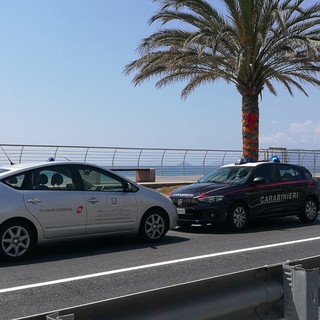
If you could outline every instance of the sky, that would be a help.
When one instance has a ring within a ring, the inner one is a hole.
[[[135,88],[131,82],[133,75],[126,76],[123,71],[126,64],[139,57],[136,50],[141,40],[157,30],[158,25],[148,26],[148,20],[157,10],[157,4],[150,0],[0,0],[0,108],[1,115],[0,144],[22,144],[144,148],[221,149],[242,150],[241,121],[241,97],[234,86],[221,82],[200,87],[185,100],[180,99],[184,83],[179,83],[160,89],[155,88],[156,79],[145,82]],[[283,86],[276,84],[277,98],[265,90],[260,101],[260,148],[279,147],[314,150],[320,148],[320,90],[309,85],[304,87],[309,97],[294,89],[294,97],[290,96]],[[222,9],[220,0],[211,0],[218,9]],[[314,0],[307,0],[306,4],[314,4]]]

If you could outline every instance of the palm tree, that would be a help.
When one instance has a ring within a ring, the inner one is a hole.
[[[160,88],[178,81],[187,81],[180,97],[185,98],[194,90],[201,85],[214,82],[220,79],[234,85],[242,97],[242,137],[244,157],[258,160],[259,150],[259,97],[265,87],[276,96],[275,82],[282,84],[292,96],[294,87],[307,95],[302,84],[311,84],[320,87],[320,82],[317,78],[320,67],[319,61],[320,41],[320,3],[318,2],[307,8],[303,5],[305,0],[221,0],[228,12],[225,16],[220,13],[206,0],[152,0],[160,4],[158,12],[150,18],[149,23],[161,22],[161,26],[159,30],[141,41],[138,50],[140,57],[126,65],[124,69],[126,75],[136,72],[132,81],[134,85],[140,84],[145,80],[154,77],[160,78],[156,83],[156,87]]]

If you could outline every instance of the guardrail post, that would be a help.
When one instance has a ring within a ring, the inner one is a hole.
[[[284,315],[286,320],[318,320],[318,276],[319,268],[309,269],[304,269],[301,265],[291,266],[286,264],[283,265],[284,275]]]
[[[267,267],[259,270],[258,271],[255,276],[259,283],[265,291],[265,299],[264,303],[257,307],[255,311],[259,319],[264,320],[279,319],[279,309],[280,311],[283,304],[283,287],[278,284],[282,284],[282,276],[281,271],[276,272],[272,269]]]

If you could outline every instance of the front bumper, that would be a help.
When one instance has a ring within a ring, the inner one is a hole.
[[[207,206],[199,206],[183,208],[179,207],[178,209],[184,209],[185,213],[184,214],[178,213],[178,224],[204,224],[216,222],[227,222],[227,212],[223,206],[211,206],[205,205]]]

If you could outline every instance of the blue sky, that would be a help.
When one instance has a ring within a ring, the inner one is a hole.
[[[13,0],[8,1],[0,0],[0,105],[1,109],[0,144],[42,144],[113,147],[214,149],[232,149],[241,150],[241,98],[234,86],[222,82],[201,87],[184,100],[180,97],[183,82],[161,89],[155,89],[155,81],[151,80],[137,87],[133,87],[130,76],[125,76],[123,70],[125,65],[136,58],[136,49],[141,39],[155,31],[157,26],[148,27],[148,20],[158,7],[150,0]],[[276,147],[320,149],[320,128],[319,89],[307,85],[308,98],[296,90],[292,98],[282,86],[276,86],[279,95],[275,97],[265,90],[260,103],[260,148]],[[220,1],[212,0],[217,6],[221,6]],[[307,4],[316,2],[309,0]]]

